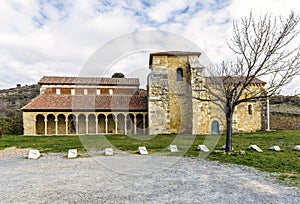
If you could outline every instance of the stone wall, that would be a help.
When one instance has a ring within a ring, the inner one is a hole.
[[[296,114],[295,115],[289,114],[283,114],[271,113],[270,116],[270,129],[273,130],[299,130],[300,128],[300,115]]]
[[[211,134],[212,123],[218,123],[218,132],[224,132],[226,129],[226,120],[224,111],[211,96],[209,92],[205,87],[204,68],[198,61],[198,56],[194,55],[174,56],[166,54],[166,55],[157,55],[152,56],[152,63],[151,67],[152,71],[148,79],[148,104],[150,134],[169,133],[182,133],[207,134]],[[237,106],[233,116],[233,132],[249,132],[265,129],[266,125],[266,103],[260,101],[244,103]],[[264,87],[256,84],[249,87],[249,93],[244,94],[251,94],[253,89],[257,90]],[[177,71],[180,67],[183,72],[183,80],[177,80]]]
[[[149,134],[161,134],[170,132],[170,110],[168,82],[168,76],[166,67],[162,66],[152,66],[152,72],[148,76],[148,112]]]

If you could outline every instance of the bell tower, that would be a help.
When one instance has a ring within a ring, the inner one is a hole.
[[[149,128],[149,134],[174,133],[191,134],[193,131],[193,118],[195,114],[193,112],[193,96],[198,87],[203,79],[203,68],[198,61],[201,52],[186,52],[172,51],[168,52],[151,53],[149,65],[150,65],[151,72],[148,77],[148,104]]]

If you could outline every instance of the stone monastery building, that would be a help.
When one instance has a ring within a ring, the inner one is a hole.
[[[139,78],[115,78],[93,77],[68,77],[46,76],[42,77],[39,82],[40,88],[40,95],[35,98],[23,108],[24,135],[57,135],[80,134],[158,134],[162,133],[207,134],[218,132],[223,132],[226,125],[224,112],[209,100],[201,100],[201,96],[208,96],[204,86],[210,78],[204,76],[204,68],[198,61],[201,52],[183,52],[173,51],[169,52],[150,53],[149,66],[151,72],[148,76],[147,90],[140,89]],[[268,123],[267,119],[266,102],[260,100],[255,102],[239,104],[234,115],[233,127],[234,131],[242,131],[246,132],[266,129]],[[256,78],[251,86],[264,88],[265,83]]]

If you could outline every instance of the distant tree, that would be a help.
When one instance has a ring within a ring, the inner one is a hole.
[[[225,114],[226,118],[226,152],[232,151],[232,134],[233,116],[236,106],[242,103],[261,100],[274,95],[279,94],[283,86],[287,85],[296,76],[300,74],[300,45],[294,40],[300,31],[296,29],[299,22],[299,16],[292,11],[286,19],[280,18],[274,18],[267,14],[258,19],[254,19],[251,12],[249,17],[242,18],[240,22],[235,21],[233,24],[233,38],[228,44],[230,48],[236,55],[236,62],[224,62],[220,65],[208,70],[210,83],[206,87],[211,97],[211,101],[221,107]],[[266,82],[265,87],[253,85],[262,77]]]
[[[115,72],[112,76],[112,78],[125,78],[125,75],[123,73],[117,72],[116,74]]]

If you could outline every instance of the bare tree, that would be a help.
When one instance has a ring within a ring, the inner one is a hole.
[[[212,101],[224,110],[226,118],[226,152],[232,151],[232,134],[233,116],[236,106],[242,103],[261,100],[279,93],[283,87],[289,83],[295,76],[300,74],[300,45],[295,40],[300,31],[297,28],[300,18],[293,10],[286,19],[273,17],[267,14],[258,19],[254,19],[251,12],[249,17],[242,18],[240,22],[236,21],[233,24],[233,37],[228,44],[229,48],[236,54],[236,62],[225,62],[209,71],[210,76],[206,78],[206,87]],[[266,83],[262,82],[258,78],[263,79]],[[253,84],[260,84],[256,86]]]

